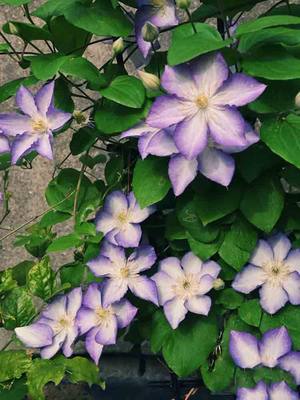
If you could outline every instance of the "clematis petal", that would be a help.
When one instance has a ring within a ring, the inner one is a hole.
[[[249,264],[239,273],[236,276],[231,286],[237,291],[247,294],[251,292],[266,282],[267,277],[263,269]]]
[[[22,341],[25,346],[31,348],[40,348],[52,344],[53,338],[53,332],[51,328],[47,325],[42,323],[34,323],[34,324],[27,326],[15,328],[15,332],[18,339]]]
[[[292,342],[288,332],[286,328],[282,326],[282,327],[270,330],[265,333],[264,334],[260,342],[259,347],[261,358],[261,363],[265,366],[270,368],[274,368],[278,363],[279,358],[290,352],[292,347]]]
[[[132,247],[137,247],[139,244],[141,239],[142,233],[142,232],[141,228],[139,224],[127,224],[125,228],[117,233],[114,237],[117,244],[125,248]]]
[[[159,302],[160,305],[164,305],[167,302],[175,297],[174,288],[174,279],[170,277],[167,273],[161,271],[155,274],[150,278],[155,282],[157,290]]]
[[[184,304],[184,300],[177,297],[165,303],[163,307],[164,308],[164,312],[167,319],[173,329],[176,329],[180,323],[184,320],[186,315],[188,311],[185,306]]]
[[[52,344],[51,344],[48,346],[43,347],[40,351],[41,358],[45,359],[49,359],[53,357],[60,349],[63,344],[66,337],[66,332],[67,331],[63,330],[57,334],[54,338]]]
[[[262,267],[264,263],[270,263],[268,262],[273,261],[274,257],[273,251],[270,245],[264,240],[259,240],[257,245],[249,261],[250,263],[255,265],[256,266]]]
[[[282,283],[282,285],[283,289],[287,292],[289,300],[290,303],[294,305],[300,305],[300,276],[298,272],[294,272],[287,275]]]
[[[98,331],[95,337],[97,343],[104,345],[116,344],[117,332],[117,319],[115,315],[109,315],[98,328]]]
[[[152,206],[146,207],[142,209],[137,202],[133,192],[130,192],[128,196],[129,211],[130,217],[130,222],[134,223],[138,223],[142,222],[146,219],[153,213],[156,211],[156,207]],[[132,246],[135,247],[137,246]]]
[[[192,160],[187,160],[183,155],[179,154],[171,158],[169,162],[168,173],[173,189],[175,196],[178,196],[183,193],[186,188],[195,178],[197,174],[197,169],[198,163],[196,159]]]
[[[62,346],[62,351],[65,357],[70,357],[73,353],[73,349],[72,347],[75,341],[75,340],[79,334],[79,330],[77,326],[73,326],[73,327],[68,329],[67,332],[67,334],[64,342]]]
[[[14,113],[9,113],[11,114],[0,114],[0,130],[4,132],[4,134],[10,136],[14,136],[22,134],[25,132],[30,132],[32,129],[31,120],[28,116]]]
[[[8,139],[0,133],[0,154],[5,153],[10,151],[10,147]]]
[[[229,348],[231,356],[236,365],[242,368],[253,368],[260,364],[261,360],[259,352],[258,343],[256,337],[248,333],[232,330],[230,334]]]
[[[154,281],[149,278],[145,276],[136,276],[138,277],[131,278],[129,279],[128,286],[135,296],[139,297],[145,300],[150,301],[157,305],[158,305],[158,298],[156,285]]]
[[[198,275],[200,276],[202,269],[203,262],[202,261],[199,257],[195,256],[192,252],[187,252],[184,256],[181,261],[181,264],[186,275],[187,274],[193,274]]]
[[[75,318],[77,313],[81,306],[82,302],[82,289],[80,288],[75,288],[67,294],[67,306],[66,311],[67,309],[67,314],[72,317]]]
[[[100,363],[99,362],[100,357],[102,353],[103,349],[104,346],[98,343],[97,343],[95,338],[98,332],[98,328],[93,328],[86,336],[85,342],[85,346],[88,353],[95,363],[96,364]]]
[[[184,273],[181,267],[181,264],[179,259],[175,257],[168,257],[161,261],[159,265],[159,269],[160,271],[165,273],[174,279],[182,278],[184,277]]]
[[[122,301],[115,303],[114,303],[112,307],[114,312],[117,319],[117,324],[119,329],[121,329],[127,327],[131,322],[133,320],[137,313],[138,309],[131,304],[128,300],[122,300]]]
[[[286,259],[285,260],[285,264],[289,266],[290,270],[295,271],[297,271],[300,275],[300,249],[296,249],[290,251]]]
[[[112,215],[102,210],[100,210],[96,215],[95,221],[96,227],[97,232],[101,232],[105,235],[109,232],[110,232],[115,228],[116,224],[116,222]]]
[[[151,246],[145,245],[138,248],[132,253],[128,259],[128,263],[127,264],[130,270],[130,271],[134,271],[135,273],[139,273],[146,270],[150,268],[154,265],[155,262],[157,257],[156,256],[155,249]]]
[[[128,285],[127,280],[119,278],[112,278],[104,281],[104,283],[102,291],[102,296],[103,306],[106,307],[115,302],[118,301],[123,298],[126,293],[128,289]]]
[[[35,102],[38,109],[40,113],[44,116],[46,116],[48,110],[52,104],[53,100],[54,92],[54,87],[55,83],[56,82],[52,81],[51,82],[41,87],[35,96]]]
[[[51,131],[55,131],[60,129],[61,128],[71,119],[72,115],[73,114],[63,112],[52,107],[50,107],[47,113],[47,117],[48,121]]]
[[[47,305],[47,306],[42,312],[41,316],[55,321],[65,316],[67,300],[67,296],[61,296],[57,298],[53,301],[53,302]]]
[[[275,260],[279,261],[283,261],[287,256],[291,248],[291,243],[287,236],[280,233],[276,235],[275,235],[268,239],[268,243],[269,243],[273,251],[274,257]]]
[[[170,94],[174,95],[180,98],[185,98],[187,99],[196,98],[198,93],[197,88],[193,79],[189,66],[185,64],[186,65],[179,65],[174,67],[166,66],[163,74],[161,78],[161,84],[164,89]]]
[[[151,21],[151,18],[153,14],[153,7],[144,6],[136,11],[135,16],[135,34],[137,42],[137,44],[144,58],[148,56],[151,51],[152,47],[150,42],[148,42],[143,39],[142,30],[143,27],[147,21]]]
[[[106,257],[100,255],[95,258],[87,262],[87,266],[88,266],[95,276],[109,276],[114,272],[115,268],[115,264],[112,262]]]
[[[150,126],[144,122],[140,122],[142,123],[139,123],[132,128],[128,130],[123,132],[120,137],[122,140],[122,138],[133,137],[139,137],[150,134],[154,134],[158,132],[159,130],[158,128],[154,128]]]
[[[52,146],[53,138],[51,134],[42,134],[44,135],[40,136],[35,146],[35,150],[42,156],[50,160],[53,160],[53,153]]]
[[[213,104],[218,105],[243,106],[253,101],[263,93],[267,86],[264,84],[262,84],[253,78],[249,76],[245,75],[241,73],[235,73],[226,81],[213,97],[211,100]]]
[[[235,146],[219,146],[219,147],[223,152],[231,154],[232,153],[238,153],[245,150],[246,149],[252,145],[258,142],[260,139],[259,135],[255,132],[249,123],[245,122],[245,143]]]
[[[237,392],[237,400],[269,400],[268,394],[267,387],[265,383],[261,381],[253,388],[239,388]]]
[[[214,261],[207,261],[203,263],[202,268],[201,275],[209,275],[216,279],[218,276],[221,270],[221,268],[219,264],[218,264]]]
[[[128,207],[128,202],[125,194],[121,191],[113,191],[106,197],[105,202],[103,209],[103,211],[114,216],[118,216],[121,213],[127,213]]]
[[[164,130],[160,130],[155,133],[149,133],[140,138],[138,144],[139,151],[143,159],[146,158],[149,154],[158,156],[162,157],[167,156],[178,153],[178,150],[175,144],[172,136]]]
[[[125,250],[122,247],[116,246],[108,242],[109,241],[104,241],[102,245],[101,244],[101,249],[100,254],[105,257],[115,264],[121,265],[125,266],[126,262]]]
[[[95,310],[102,306],[102,302],[101,293],[99,289],[99,285],[97,283],[93,283],[88,286],[88,287],[85,294],[84,293],[82,304],[83,306],[90,309]]]
[[[151,17],[151,22],[158,27],[163,28],[174,26],[178,24],[178,19],[176,15],[176,9],[173,0],[165,0],[163,5],[160,7],[154,7],[155,12],[152,18]]]
[[[274,314],[286,304],[288,300],[288,296],[284,289],[283,288],[279,286],[277,287],[267,282],[265,283],[264,283],[259,291],[260,297],[260,303],[263,309],[269,313],[270,314]]]
[[[200,280],[199,282],[199,286],[197,290],[197,294],[199,295],[203,295],[207,293],[213,288],[213,284],[215,279],[209,275],[203,275]]]
[[[299,396],[297,392],[294,391],[283,381],[278,383],[273,383],[269,388],[269,400],[299,400]]]
[[[28,133],[25,133],[18,135],[14,140],[11,146],[11,160],[12,164],[16,164],[19,159],[27,154],[31,151],[35,149],[35,145],[37,144],[38,139],[39,138],[34,135],[32,135]]]
[[[79,328],[80,332],[80,334],[84,334],[94,327],[97,326],[97,316],[94,310],[89,309],[91,308],[82,307],[79,311],[77,315],[76,322]]]
[[[209,296],[194,296],[190,298],[185,302],[185,307],[191,312],[198,314],[207,316],[209,313],[211,306],[211,300]]]
[[[38,112],[35,102],[35,101],[30,91],[25,87],[21,85],[16,94],[16,103],[17,105],[23,113],[31,117],[35,116]]]
[[[291,374],[294,378],[297,385],[299,385],[300,383],[300,352],[294,352],[292,351],[285,355],[279,359],[279,367],[284,370],[290,372]]]

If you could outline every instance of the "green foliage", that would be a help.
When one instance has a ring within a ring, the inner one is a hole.
[[[8,380],[21,378],[22,374],[28,371],[31,365],[31,357],[24,351],[20,350],[16,351],[14,350],[8,350],[6,351],[0,351],[0,361],[1,365],[0,374],[0,382],[8,381]]]
[[[143,85],[140,80],[134,77],[124,75],[116,77],[109,85],[109,86],[100,90],[100,94],[104,97],[117,103],[128,107],[135,108],[140,108],[143,106],[145,99],[145,90]]]
[[[46,299],[51,297],[54,292],[55,288],[55,276],[54,271],[51,269],[49,257],[46,257],[40,261],[33,266],[28,272],[27,277],[27,285],[30,292],[34,295],[46,300]]]
[[[30,323],[35,314],[35,307],[31,296],[28,292],[24,287],[16,287],[11,290],[5,297],[1,304],[0,310],[3,326],[7,329],[13,329],[17,327],[26,325]]]

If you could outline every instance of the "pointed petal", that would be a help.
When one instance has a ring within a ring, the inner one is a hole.
[[[287,292],[289,300],[290,303],[294,305],[300,305],[300,276],[297,272],[293,272],[286,276],[282,284],[283,289]]]
[[[46,116],[47,112],[51,105],[53,100],[54,90],[54,81],[51,81],[51,82],[47,84],[42,86],[37,93],[35,97],[35,102],[38,109],[40,113],[44,116]]]
[[[137,44],[144,58],[148,56],[151,51],[151,43],[144,40],[142,34],[142,29],[144,25],[147,21],[150,21],[153,13],[152,7],[146,7],[139,8],[135,14],[135,33]]]
[[[287,236],[280,233],[276,235],[275,235],[268,239],[268,242],[272,248],[275,260],[282,261],[287,257],[289,252],[291,248],[291,243]]]
[[[178,153],[178,150],[174,142],[173,137],[164,130],[160,130],[155,133],[150,133],[140,138],[138,144],[139,151],[143,159],[147,157],[149,154],[158,156],[162,157],[167,156]]]
[[[234,159],[230,155],[223,152],[214,148],[206,147],[204,151],[198,156],[198,170],[207,178],[224,186],[228,186],[230,183],[233,177],[235,169],[235,164]]]
[[[77,315],[76,321],[80,331],[80,335],[84,334],[96,326],[97,326],[97,316],[95,312],[89,308],[83,307],[79,310],[79,311]]]
[[[116,216],[120,214],[121,213],[127,213],[128,208],[128,204],[126,196],[123,192],[119,191],[113,191],[106,197],[105,202],[103,209],[103,211],[114,216]]]
[[[276,287],[268,283],[264,283],[259,292],[260,296],[260,303],[263,309],[269,313],[270,314],[274,314],[286,304],[288,300],[288,296],[284,289],[280,286]]]
[[[156,285],[154,281],[149,278],[145,276],[138,276],[134,278],[130,278],[129,283],[129,287],[135,296],[139,297],[145,300],[150,301],[157,305],[158,305],[158,298]]]
[[[88,353],[95,363],[96,364],[100,363],[99,362],[100,357],[102,353],[103,349],[104,346],[96,342],[95,336],[96,336],[98,332],[98,328],[94,328],[86,335],[85,344],[86,349]]]
[[[145,246],[141,246],[134,251],[130,256],[127,264],[130,270],[130,271],[134,271],[135,273],[139,273],[148,269],[152,267],[155,263],[157,257],[156,256],[155,250],[152,246],[144,245]]]
[[[118,232],[115,236],[115,240],[118,245],[123,247],[126,248],[133,247],[137,247],[139,244],[141,239],[142,233],[142,232],[141,228],[139,224],[127,224],[126,228],[121,231]]]
[[[79,333],[79,330],[77,326],[73,326],[73,327],[68,329],[66,337],[64,342],[62,346],[62,350],[65,357],[70,357],[73,353],[73,349],[72,347]]]
[[[261,362],[259,351],[257,338],[249,333],[232,330],[230,335],[230,339],[229,346],[231,356],[236,365],[242,368],[253,368],[260,364]]]
[[[279,359],[279,367],[284,370],[290,372],[294,378],[297,385],[299,385],[300,383],[300,352],[290,352]]]
[[[174,67],[166,66],[163,74],[161,78],[161,84],[164,89],[170,94],[174,95],[181,98],[191,99],[192,97],[196,98],[198,93],[197,88],[193,79],[190,68],[186,64],[182,64]]]
[[[253,388],[239,388],[237,392],[237,400],[269,400],[268,394],[267,387],[265,383],[261,381]]]
[[[211,306],[211,300],[209,296],[193,296],[185,302],[185,306],[188,310],[189,311],[198,314],[207,316],[209,313]]]
[[[192,160],[187,160],[184,156],[180,155],[176,155],[170,159],[168,170],[169,177],[172,184],[173,190],[175,195],[178,196],[183,193],[186,188],[195,178],[197,174],[197,169],[198,163],[196,159]]]
[[[219,146],[220,149],[226,153],[237,153],[245,150],[252,145],[258,142],[260,139],[259,135],[257,134],[249,123],[245,122],[245,143],[235,146]]]
[[[98,327],[98,331],[95,337],[96,341],[100,344],[105,345],[115,344],[116,343],[117,333],[117,319],[115,315],[111,315],[104,320],[102,324]]]
[[[269,389],[269,399],[272,400],[299,400],[299,396],[297,392],[293,391],[284,381],[281,382],[272,384]]]
[[[67,331],[63,330],[57,334],[54,338],[52,344],[48,346],[42,348],[40,351],[41,358],[45,359],[49,359],[53,357],[60,349],[66,337],[66,332]]]
[[[26,347],[33,348],[40,348],[52,344],[53,338],[53,331],[48,325],[40,323],[34,323],[34,324],[27,326],[15,328],[15,332],[17,337]]]
[[[4,132],[6,135],[13,136],[19,135],[24,133],[25,132],[30,132],[32,129],[31,121],[29,117],[28,116],[15,113],[11,113],[9,114],[0,114],[0,130]]]
[[[82,302],[82,289],[80,288],[76,288],[67,294],[67,314],[73,318],[75,318],[77,313],[81,306]]]
[[[106,307],[111,304],[123,298],[126,293],[128,289],[128,285],[126,280],[118,278],[112,278],[104,281],[104,286],[102,291],[103,301],[103,306]]]
[[[268,243],[264,240],[259,240],[257,245],[249,261],[250,263],[255,265],[261,267],[266,263],[273,261],[274,257],[272,249]]]
[[[295,271],[297,271],[300,275],[300,249],[296,249],[290,251],[285,261],[285,263],[289,266],[290,270]]]
[[[132,128],[128,130],[123,132],[120,137],[122,140],[122,138],[133,137],[142,137],[140,136],[156,133],[160,130],[158,128],[154,128],[150,126],[144,122],[142,122],[136,125]]]
[[[161,28],[165,28],[177,25],[178,23],[178,19],[176,15],[176,10],[175,5],[173,0],[165,0],[163,6],[158,8],[154,8],[155,12],[151,20],[152,23]]]
[[[101,292],[100,291],[99,286],[97,283],[93,283],[89,285],[87,290],[83,297],[82,305],[87,308],[94,310],[102,306]]]
[[[174,279],[182,278],[184,277],[184,273],[181,267],[181,264],[179,259],[175,257],[168,257],[160,262],[159,267],[160,271],[165,273]]]
[[[47,306],[42,312],[41,316],[55,321],[65,316],[67,300],[67,296],[61,296],[57,298],[53,301],[53,302],[47,305]]]
[[[290,352],[292,347],[292,342],[287,330],[284,326],[279,328],[273,329],[266,332],[263,336],[260,342],[259,346],[261,358],[261,361],[263,365],[270,368],[274,368],[278,363],[279,358],[286,354]]]
[[[101,246],[101,249],[100,254],[108,259],[115,264],[117,264],[120,266],[125,266],[126,262],[125,250],[122,247],[116,246],[106,241],[104,241]]]
[[[221,270],[221,268],[219,264],[218,264],[214,261],[207,261],[203,263],[202,268],[201,275],[209,275],[216,279],[218,276]]]
[[[51,134],[42,134],[44,135],[40,136],[35,146],[35,150],[42,156],[50,160],[53,160],[53,154],[52,145],[53,139]]]
[[[118,328],[121,329],[127,327],[131,322],[133,320],[137,313],[138,309],[132,305],[129,301],[125,300],[116,303],[114,303],[112,307],[114,312],[117,319]]]
[[[97,257],[87,262],[88,266],[95,276],[99,277],[104,276],[108,276],[112,274],[115,269],[115,264],[113,263],[106,257],[100,255]]]
[[[47,113],[47,118],[51,131],[55,131],[61,128],[71,119],[72,115],[73,114],[63,112],[56,109],[52,107],[50,107]]]
[[[23,133],[23,134],[17,136],[14,140],[11,147],[11,156],[12,156],[11,160],[12,164],[16,164],[19,159],[27,154],[31,151],[34,150],[38,140],[38,137],[35,136],[27,133]]]
[[[186,315],[188,311],[184,305],[184,300],[180,299],[176,297],[176,298],[173,299],[165,303],[163,309],[164,307],[164,312],[167,319],[173,329],[176,329],[180,323],[184,320]]]
[[[155,206],[146,207],[142,209],[139,205],[135,197],[133,192],[130,192],[128,196],[129,211],[130,217],[130,222],[135,224],[138,223],[142,222],[146,219],[153,213],[157,210]],[[132,246],[135,247],[137,246]]]
[[[23,113],[31,117],[32,117],[37,114],[38,114],[38,111],[33,97],[30,91],[25,87],[21,85],[16,94],[16,103],[17,105]]]
[[[239,273],[236,276],[231,286],[237,291],[247,294],[251,292],[263,284],[264,284],[267,278],[263,269],[249,264]]]
[[[5,153],[10,151],[10,147],[8,139],[0,133],[0,154]]]
[[[201,275],[202,267],[203,263],[201,259],[193,254],[192,252],[187,252],[184,256],[181,261],[181,264],[185,273],[186,274],[190,274]]]
[[[96,227],[97,232],[101,232],[105,235],[114,229],[116,225],[116,222],[112,215],[106,212],[101,209],[96,215],[95,221]]]
[[[203,276],[202,276],[199,282],[199,287],[197,291],[198,296],[199,295],[203,295],[207,293],[213,288],[213,284],[215,279],[209,275],[205,275]]]
[[[174,288],[174,279],[164,272],[163,273],[162,271],[155,274],[150,278],[155,282],[157,290],[159,302],[160,305],[164,305],[167,302],[175,297]]]

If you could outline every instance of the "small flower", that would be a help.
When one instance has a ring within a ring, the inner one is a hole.
[[[284,234],[278,234],[266,240],[260,240],[250,259],[250,263],[236,276],[232,286],[237,291],[248,294],[259,287],[261,287],[259,292],[261,305],[264,310],[271,314],[275,313],[285,305],[288,301],[294,305],[300,305],[300,249],[291,250],[291,242]]]
[[[80,330],[80,334],[86,334],[85,345],[89,354],[96,364],[98,364],[104,345],[115,344],[117,336],[117,330],[127,327],[131,323],[137,312],[137,308],[132,305],[129,301],[125,300],[116,303],[110,302],[103,303],[103,294],[99,285],[94,283],[89,286],[86,293],[83,298],[83,305],[78,314],[78,325]]]
[[[54,84],[54,80],[52,82],[43,86],[34,97],[32,95],[27,88],[21,86],[18,91],[16,97],[16,102],[23,114],[14,113],[6,114],[0,114],[0,128],[5,135],[14,137],[11,147],[12,159],[14,165],[21,157],[34,150],[43,156],[49,159],[53,159],[52,146],[52,141],[53,137],[52,132],[59,129],[71,118],[71,114],[63,112],[55,108],[53,104]]]
[[[254,368],[259,365],[271,368],[278,366],[280,362],[280,358],[290,353],[292,346],[291,339],[287,330],[285,327],[275,328],[264,333],[260,342],[256,337],[249,333],[232,330],[230,334],[229,348],[231,356],[236,365],[242,368]]]
[[[143,221],[157,209],[153,206],[147,207],[141,209],[136,200],[133,191],[126,196],[122,191],[114,191],[107,196],[103,208],[97,213],[95,221],[97,230],[102,232],[110,243],[124,247],[136,247],[139,245],[142,233],[140,223]]]
[[[38,321],[31,325],[23,327],[16,328],[15,332],[18,338],[23,342],[25,346],[32,348],[39,348],[41,349],[40,353],[42,358],[48,359],[52,357],[62,348],[63,353],[66,357],[70,357],[73,352],[72,346],[79,332],[76,322],[77,313],[81,306],[82,296],[82,292],[80,288],[77,288],[72,290],[69,294],[60,297],[52,303],[48,305],[46,309],[42,312]]]
[[[104,304],[117,301],[124,297],[128,289],[138,297],[152,302],[158,305],[156,284],[149,278],[139,274],[149,269],[153,266],[156,260],[155,249],[151,246],[139,246],[127,259],[124,249],[111,244],[106,241],[102,246],[99,256],[86,264],[96,276],[108,278],[104,282],[104,286],[102,291]]]
[[[177,328],[181,321],[183,321],[188,311],[202,315],[208,315],[211,307],[211,298],[205,295],[213,288],[214,282],[220,271],[220,267],[215,261],[209,261],[203,262],[190,251],[183,257],[181,261],[175,257],[170,257],[161,261],[159,267],[159,272],[155,274],[152,278],[155,282],[158,290],[159,303],[163,306],[165,315],[173,329]]]
[[[299,400],[298,393],[289,388],[289,387],[284,381],[276,383],[274,383],[268,387],[264,382],[260,381],[254,388],[239,388],[237,392],[237,400]]]
[[[159,90],[160,86],[160,79],[155,75],[144,71],[138,70],[137,72],[142,82],[146,89],[150,90],[155,91]]]
[[[229,69],[221,54],[203,56],[198,59],[187,64],[173,67],[166,66],[161,81],[162,86],[168,94],[157,98],[151,109],[146,122],[151,126],[163,129],[175,124],[174,140],[179,152],[189,160],[195,159],[207,146],[210,138],[215,143],[222,146],[243,146],[248,144],[245,138],[245,121],[236,107],[245,105],[256,99],[265,89],[266,85],[260,83],[251,77],[238,73],[229,76]]]
[[[176,5],[180,8],[184,10],[188,9],[189,8],[191,4],[191,0],[176,0]]]
[[[115,55],[122,53],[125,47],[123,38],[121,37],[118,38],[118,39],[113,42],[112,48]]]
[[[149,21],[147,21],[142,28],[142,36],[144,41],[149,42],[154,42],[159,36],[159,30],[156,25],[153,24]]]
[[[86,127],[84,126],[93,127],[94,125],[94,124],[88,113],[80,111],[81,110],[74,110],[73,114],[72,114],[75,125],[79,128]]]

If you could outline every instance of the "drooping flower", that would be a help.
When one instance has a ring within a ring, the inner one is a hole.
[[[103,301],[103,292],[100,285],[94,283],[89,286],[83,298],[83,305],[78,314],[78,325],[80,330],[80,334],[86,334],[85,343],[86,348],[89,354],[96,364],[98,364],[104,345],[115,344],[117,337],[117,330],[127,327],[131,323],[137,312],[137,308],[132,305],[129,301],[125,300],[115,302]]]
[[[95,221],[97,231],[102,232],[110,243],[124,247],[137,247],[140,242],[142,233],[140,223],[143,221],[157,209],[153,206],[147,207],[141,209],[136,200],[133,191],[126,196],[122,191],[114,191],[107,196],[103,208],[97,213]]]
[[[59,129],[71,118],[71,114],[63,112],[55,108],[53,104],[54,86],[54,80],[52,82],[43,86],[34,97],[32,95],[28,89],[22,86],[19,89],[16,96],[16,102],[23,114],[14,113],[4,114],[0,114],[0,128],[6,136],[11,136],[14,138],[11,146],[12,160],[14,165],[21,157],[34,150],[43,156],[49,159],[53,159],[52,146],[53,132]]]
[[[232,74],[229,78],[229,69],[221,54],[204,55],[198,59],[187,64],[172,67],[166,66],[161,80],[161,84],[168,94],[157,98],[152,107],[146,121],[151,126],[163,129],[175,125],[174,140],[179,152],[188,159],[195,159],[207,146],[210,138],[215,143],[222,146],[244,146],[248,144],[245,138],[246,125],[243,118],[236,107],[245,105],[256,99],[265,89],[266,85],[259,83],[253,78],[240,73]]]
[[[183,257],[181,261],[175,257],[169,257],[161,261],[159,267],[159,271],[151,278],[155,281],[158,291],[159,303],[163,306],[165,315],[173,329],[177,328],[181,321],[183,321],[188,311],[202,315],[208,315],[211,307],[211,301],[210,297],[206,295],[212,288],[221,268],[216,262],[212,261],[203,262],[190,251]]]
[[[256,337],[249,333],[232,330],[230,334],[229,350],[232,358],[236,365],[242,368],[254,368],[259,365],[271,368],[273,368],[280,364],[280,358],[290,353],[292,346],[292,341],[286,328],[282,326],[282,327],[269,330],[262,337],[260,341]]]
[[[293,305],[300,305],[300,249],[291,250],[291,243],[287,236],[282,234],[278,234],[266,240],[260,240],[250,259],[250,263],[237,275],[232,285],[234,289],[243,293],[249,293],[260,286],[260,301],[262,308],[271,314],[275,313],[289,301]]]
[[[18,338],[22,341],[25,346],[32,348],[41,348],[40,353],[42,358],[48,359],[52,357],[62,348],[63,353],[66,357],[70,357],[73,352],[72,346],[79,333],[76,320],[77,314],[81,306],[82,298],[82,293],[81,288],[74,288],[71,292],[64,296],[61,296],[52,303],[48,305],[46,309],[42,312],[39,319],[34,323],[28,326],[16,328],[15,332]]]
[[[283,381],[277,383],[273,383],[268,387],[264,382],[260,381],[254,388],[239,388],[237,392],[237,400],[299,400],[298,393],[294,391]]]
[[[123,248],[105,242],[102,246],[99,256],[87,263],[92,272],[99,277],[106,277],[102,291],[104,304],[108,303],[110,304],[123,298],[127,291],[129,290],[138,297],[152,302],[158,305],[156,284],[150,278],[139,274],[151,268],[156,260],[156,256],[154,248],[148,245],[138,247],[127,259]]]
[[[151,50],[151,43],[144,40],[142,34],[142,29],[146,22],[150,22],[159,28],[165,28],[177,25],[178,24],[178,20],[176,16],[176,10],[174,0],[137,0],[138,9],[135,15],[135,32],[137,43],[142,54],[146,58]]]

